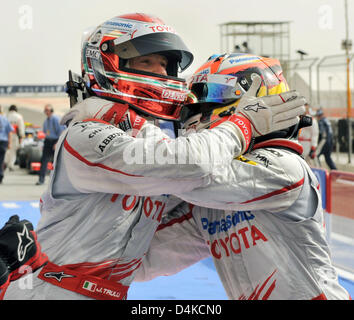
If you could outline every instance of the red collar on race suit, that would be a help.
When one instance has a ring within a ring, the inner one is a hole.
[[[129,106],[128,104],[118,103],[114,103],[112,107],[105,113],[101,119],[108,122],[111,122],[114,117],[114,125],[118,125],[118,124],[122,119],[124,115],[129,108]]]
[[[100,118],[94,118],[96,117],[84,119],[83,122],[87,122],[91,121],[105,123],[105,124],[114,125],[119,128],[125,132],[131,130],[131,136],[136,137],[146,121],[146,119],[137,114],[133,109],[129,108],[129,104],[118,103],[114,103],[110,109]]]
[[[118,124],[122,119],[124,115],[127,111],[129,109],[129,105],[128,104],[118,103],[114,103],[110,109],[101,117],[99,118],[95,118],[95,116],[82,120],[84,122],[94,121],[109,124],[119,125]]]
[[[255,144],[252,150],[254,150],[260,148],[270,147],[281,148],[285,148],[295,152],[300,155],[303,153],[303,147],[298,143],[294,141],[286,139],[273,139],[265,141]]]

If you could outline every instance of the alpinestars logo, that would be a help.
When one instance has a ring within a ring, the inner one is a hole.
[[[29,234],[29,230],[27,228],[25,224],[22,232],[17,232],[17,234],[19,241],[17,250],[18,258],[18,259],[21,263],[26,256],[27,251],[28,249],[34,241],[33,240],[30,236]]]
[[[258,103],[257,103],[253,105],[249,105],[243,108],[246,111],[250,111],[259,112],[257,111],[263,109],[267,109],[266,107],[262,106]]]
[[[44,277],[49,278],[53,278],[57,280],[59,283],[64,278],[73,278],[76,276],[72,275],[66,274],[62,271],[60,272],[48,272],[44,274]]]

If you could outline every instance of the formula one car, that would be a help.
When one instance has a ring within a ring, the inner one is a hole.
[[[22,140],[20,148],[17,151],[17,159],[16,161],[20,168],[24,168],[28,170],[29,173],[39,173],[41,165],[41,161],[43,145],[45,136],[44,132],[40,130],[40,128],[34,126],[26,123],[25,136]],[[52,162],[48,162],[48,169],[51,170],[52,168]]]

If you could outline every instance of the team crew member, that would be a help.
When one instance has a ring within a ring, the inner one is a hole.
[[[153,239],[149,250],[135,279],[139,281],[149,280],[157,276],[173,274],[210,255],[212,256],[217,272],[230,299],[278,299],[287,300],[350,299],[348,292],[339,284],[336,270],[332,263],[323,225],[323,213],[318,182],[308,165],[301,157],[302,147],[296,140],[298,128],[292,127],[257,138],[253,149],[243,156],[233,160],[232,164],[221,170],[215,170],[213,182],[205,187],[200,187],[179,196],[192,204],[182,203],[175,210],[164,217]],[[191,105],[191,112],[201,109],[200,105],[224,102],[230,99],[238,103],[239,97],[235,96],[236,91],[241,92],[251,81],[251,74],[260,73],[266,84],[260,88],[265,92],[288,89],[278,61],[250,55],[233,54],[214,57],[199,69],[193,79],[191,88],[198,97],[199,104]],[[206,69],[213,71],[203,79]],[[234,85],[230,83],[230,76],[235,79]]]
[[[14,130],[13,134],[11,134],[11,148],[9,148],[6,154],[5,159],[6,166],[10,171],[14,170],[14,166],[16,161],[17,150],[19,149],[22,139],[25,135],[25,126],[23,118],[21,114],[19,113],[16,105],[12,105],[9,107],[9,111],[7,115],[7,118]]]
[[[331,156],[333,149],[333,132],[331,124],[327,117],[326,118],[323,111],[324,110],[320,109],[316,111],[316,116],[318,120],[319,133],[318,152],[317,158],[319,159],[321,155],[324,155],[326,163],[331,170],[337,170],[336,164],[334,162]]]
[[[309,165],[316,165],[315,161],[316,157],[316,151],[318,143],[319,131],[318,123],[315,117],[312,117],[312,126],[307,127],[300,130],[298,139],[303,148],[303,153],[302,155]],[[305,103],[306,110],[306,114],[312,116],[311,113],[311,109],[309,105]]]
[[[45,134],[45,138],[43,148],[41,160],[41,166],[39,174],[39,179],[36,185],[41,185],[44,183],[47,170],[48,163],[54,156],[55,147],[60,135],[65,128],[64,126],[60,125],[60,120],[58,116],[54,115],[54,109],[50,104],[46,104],[44,108],[44,112],[47,117],[43,124],[43,130]]]
[[[2,183],[4,175],[4,160],[7,149],[11,147],[11,134],[13,131],[13,129],[7,118],[3,115],[3,110],[1,104],[0,106],[0,184]]]
[[[284,125],[297,122],[297,116],[304,112],[303,99],[294,93],[284,96],[285,104],[279,95],[260,101],[252,94],[244,95],[243,104],[259,102],[267,112],[267,116],[252,117],[252,125],[246,115],[228,116],[211,130],[185,137],[171,139],[154,125],[155,119],[177,120],[184,99],[188,91],[184,80],[177,78],[178,67],[184,69],[192,62],[192,55],[174,30],[157,18],[142,14],[131,14],[113,18],[99,26],[83,43],[82,59],[83,75],[89,85],[88,90],[93,96],[76,105],[61,121],[69,125],[58,141],[55,154],[54,169],[48,189],[41,198],[41,217],[37,229],[38,239],[44,253],[48,254],[49,262],[34,274],[33,290],[21,290],[16,282],[11,282],[5,294],[5,299],[125,299],[130,285],[164,213],[172,210],[181,200],[166,195],[178,192],[187,192],[197,187],[210,184],[214,170],[230,163],[234,156],[247,149],[255,132],[267,133],[272,125]],[[295,111],[292,116],[278,123],[279,104]],[[203,155],[208,155],[211,162],[203,163]],[[214,149],[216,145],[222,145],[222,151]]]

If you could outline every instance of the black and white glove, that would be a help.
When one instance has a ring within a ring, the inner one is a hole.
[[[4,261],[0,258],[0,299],[1,301],[2,293],[3,292],[4,292],[10,280],[9,274],[7,266]]]
[[[305,114],[305,106],[306,100],[296,91],[290,91],[279,94],[257,97],[256,95],[259,88],[261,86],[262,80],[260,76],[255,74],[252,78],[253,81],[251,86],[248,91],[244,94],[236,108],[236,112],[249,120],[252,126],[252,135],[255,137],[267,134],[276,131],[288,128],[298,123],[299,119],[299,116]]]
[[[276,131],[288,128],[298,123],[300,119],[299,116],[305,114],[305,98],[300,96],[298,92],[294,91],[285,92],[280,94],[258,97],[256,96],[258,90],[261,85],[262,81],[261,77],[255,74],[252,78],[253,82],[250,88],[241,98],[236,108],[231,104],[227,110],[219,115],[221,119],[217,120],[211,124],[210,129],[222,125],[231,124],[237,128],[237,132],[242,144],[242,153],[246,152],[249,148],[251,144],[252,138],[267,134]],[[233,108],[234,113],[230,112]]]
[[[2,300],[6,291],[7,288],[10,282],[10,274],[9,269],[7,264],[2,258],[0,252],[0,300]],[[1,229],[2,231],[5,227],[2,229]],[[4,252],[6,251],[4,250],[3,250]]]
[[[0,229],[0,261],[6,265],[8,272],[8,276],[10,281],[16,280],[25,274],[29,271],[33,272],[45,264],[48,260],[47,255],[41,252],[41,247],[37,240],[37,236],[33,229],[32,223],[27,220],[23,220],[19,221],[19,216],[15,215],[10,217],[8,221],[2,229]],[[24,272],[25,266],[29,269]]]

